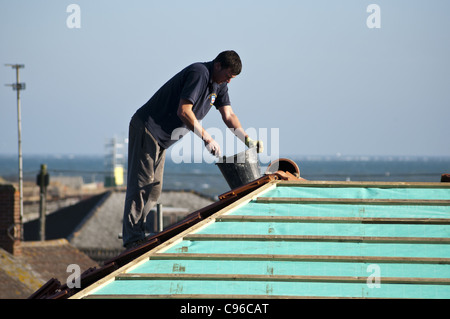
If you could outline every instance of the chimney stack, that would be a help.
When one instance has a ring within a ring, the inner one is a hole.
[[[21,235],[23,227],[22,226],[20,216],[20,200],[19,191],[15,189],[12,185],[0,185],[0,247],[13,255],[17,256],[21,255]]]

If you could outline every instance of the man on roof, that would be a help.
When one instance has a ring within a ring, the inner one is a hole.
[[[220,146],[202,126],[199,121],[203,119],[213,105],[220,113],[223,121],[247,147],[257,147],[257,152],[262,152],[263,148],[262,141],[256,141],[251,139],[242,127],[238,118],[232,109],[229,97],[227,84],[241,72],[242,64],[239,56],[236,52],[229,50],[220,53],[213,61],[201,63],[194,63],[183,69],[162,86],[133,116],[130,122],[129,131],[127,189],[125,202],[123,224],[123,245],[127,248],[133,247],[143,242],[153,231],[151,222],[147,220],[147,216],[156,203],[161,194],[166,150],[188,132],[192,131],[203,140],[206,148],[215,156],[221,156]]]

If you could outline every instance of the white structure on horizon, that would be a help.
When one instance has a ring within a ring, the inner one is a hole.
[[[105,186],[123,186],[125,183],[125,170],[127,159],[128,138],[122,138],[120,139],[115,137],[108,140],[105,144],[106,151],[105,160],[106,175],[105,178]]]

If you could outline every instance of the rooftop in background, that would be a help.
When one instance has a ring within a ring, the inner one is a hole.
[[[0,299],[23,299],[27,298],[44,284],[54,277],[58,278],[65,283],[65,279],[70,275],[67,271],[67,266],[71,264],[77,264],[84,270],[91,268],[98,267],[98,264],[73,246],[66,239],[58,239],[49,241],[21,242],[21,249],[22,254],[19,256],[14,256],[0,248],[0,281],[2,289],[0,289]]]
[[[102,262],[118,255],[124,250],[122,242],[118,235],[122,232],[123,207],[126,192],[118,190],[111,190],[82,200],[75,204],[58,210],[46,216],[46,239],[51,240],[63,238],[98,262]],[[212,203],[212,199],[192,191],[163,191],[159,200],[162,205],[162,209],[164,216],[164,226],[166,227],[181,220],[189,213]],[[40,219],[35,219],[24,223],[24,237],[25,241],[39,240]]]

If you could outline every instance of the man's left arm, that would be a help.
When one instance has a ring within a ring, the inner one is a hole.
[[[262,141],[255,141],[250,138],[243,128],[237,116],[230,105],[226,105],[218,108],[219,112],[221,113],[223,122],[227,125],[228,128],[232,129],[233,133],[248,147],[257,147],[257,152],[260,153],[263,151],[263,145]]]

